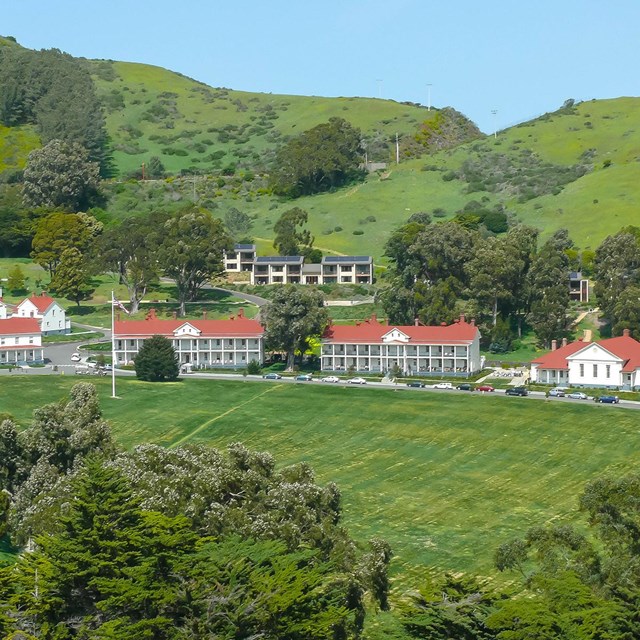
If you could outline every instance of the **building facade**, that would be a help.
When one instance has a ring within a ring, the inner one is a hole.
[[[226,320],[207,320],[205,316],[202,320],[166,319],[158,319],[155,310],[151,309],[144,320],[116,320],[114,324],[114,353],[116,364],[131,364],[145,340],[155,335],[162,335],[171,341],[178,357],[179,363],[198,369],[221,368],[243,368],[254,360],[261,364],[264,362],[263,328],[258,321],[246,318],[242,309],[236,316]]]
[[[581,272],[570,272],[569,277],[569,291],[570,299],[579,302],[584,303],[589,302],[589,280],[583,277]]]
[[[553,344],[551,352],[531,362],[531,378],[532,382],[556,385],[589,388],[633,389],[640,388],[640,343],[629,336],[629,331],[625,329],[623,336],[592,342],[577,341],[570,343],[563,343],[559,349]]]
[[[325,256],[322,260],[322,284],[344,283],[361,284],[373,284],[373,262],[371,256]]]
[[[42,333],[43,336],[59,334],[67,334],[71,332],[71,324],[70,320],[66,319],[66,314],[62,306],[43,291],[40,295],[34,295],[22,301],[18,306],[14,316],[22,318],[35,318],[39,320]]]
[[[256,258],[256,248],[255,244],[236,244],[233,251],[224,252],[224,265],[227,272],[232,273],[251,272],[253,269],[253,263]]]
[[[439,326],[392,326],[381,323],[374,317],[356,325],[330,325],[322,339],[321,367],[323,371],[344,371],[385,373],[397,368],[406,376],[454,376],[465,377],[480,370],[482,365],[480,354],[480,332],[473,322],[468,322],[462,317],[451,325]]]
[[[253,270],[251,273],[251,285],[257,285],[280,284],[302,284],[302,274],[304,259],[302,256],[262,256],[256,258],[253,263]]]
[[[13,317],[0,320],[0,364],[9,365],[27,365],[44,363],[44,349],[42,345],[42,335],[39,322],[36,318],[28,318]]]

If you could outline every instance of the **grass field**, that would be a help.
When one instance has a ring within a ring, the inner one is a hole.
[[[239,440],[256,449],[271,451],[282,465],[306,459],[315,469],[320,482],[336,481],[343,492],[344,522],[355,537],[363,541],[376,534],[388,539],[395,550],[394,575],[408,577],[417,565],[492,575],[492,554],[497,545],[532,525],[575,516],[578,495],[586,481],[601,474],[626,472],[635,466],[640,438],[638,415],[633,411],[603,406],[558,404],[512,398],[419,392],[230,381],[192,380],[160,386],[123,378],[117,382],[120,399],[110,399],[110,381],[95,380],[103,398],[104,412],[120,442],[128,447],[147,440],[171,447],[190,442],[204,442],[221,447]],[[26,425],[32,408],[63,396],[75,380],[69,377],[3,377],[0,386],[0,411],[9,411]]]

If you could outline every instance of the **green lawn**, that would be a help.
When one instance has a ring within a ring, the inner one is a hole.
[[[617,407],[574,405],[467,394],[442,394],[301,384],[291,385],[233,381],[188,380],[163,386],[118,379],[119,399],[110,399],[110,380],[94,380],[104,398],[104,411],[122,445],[130,447],[145,440],[173,446],[190,442],[206,442],[220,447],[239,440],[251,447],[272,452],[281,465],[306,459],[315,469],[320,482],[336,481],[343,492],[345,525],[361,541],[377,534],[389,540],[395,550],[394,575],[409,574],[417,564],[444,569],[492,574],[492,553],[498,544],[530,526],[574,515],[578,496],[585,482],[605,472],[620,473],[633,469],[640,440],[637,413]],[[63,395],[76,380],[71,377],[4,377],[0,386],[0,410],[12,412],[25,425],[33,408]]]

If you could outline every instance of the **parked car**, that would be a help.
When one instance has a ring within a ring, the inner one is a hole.
[[[71,357],[71,361],[74,362],[80,362],[82,358],[80,353],[76,352],[74,352]]]
[[[263,375],[263,379],[278,380],[282,378],[280,374],[273,372]]]
[[[474,391],[474,387],[472,384],[466,383],[462,383],[458,385],[457,385],[456,389],[466,391]]]
[[[582,392],[575,391],[568,394],[567,393],[567,397],[573,399],[586,400],[590,399],[588,395]]]
[[[511,396],[526,396],[528,395],[528,391],[525,387],[519,386],[517,387],[511,387],[506,389],[505,394]]]
[[[564,397],[566,394],[566,389],[562,387],[556,387],[551,389],[548,393],[549,396],[556,397]]]
[[[295,377],[296,382],[297,381],[303,381],[308,382],[312,381],[312,375],[310,374],[300,374]]]
[[[482,392],[494,392],[495,390],[494,386],[488,385],[481,385],[477,387],[476,386],[476,390]]]
[[[352,384],[363,385],[367,384],[367,382],[364,378],[360,377],[355,377],[348,380],[347,379],[347,384]]]
[[[336,376],[327,376],[322,378],[321,377],[321,382],[332,383],[339,383],[340,379]]]
[[[453,385],[451,383],[447,382],[440,382],[442,383],[438,383],[434,384],[432,388],[437,389],[445,389],[450,390],[454,389]]]
[[[418,381],[412,381],[406,384],[409,387],[423,388],[426,386],[424,382]]]
[[[615,404],[619,403],[619,399],[617,396],[611,395],[605,395],[597,397],[594,398],[595,402],[600,403]]]

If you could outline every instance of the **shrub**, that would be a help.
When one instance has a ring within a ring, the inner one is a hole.
[[[248,364],[246,368],[247,374],[252,375],[259,375],[261,372],[261,367],[258,361],[254,360],[251,360]]]
[[[352,231],[353,235],[363,235],[364,233],[364,231],[359,229]]]
[[[171,341],[161,335],[156,335],[144,341],[135,359],[135,367],[136,377],[141,380],[152,382],[174,381],[178,378],[179,372],[179,366],[177,356],[173,348]]]

